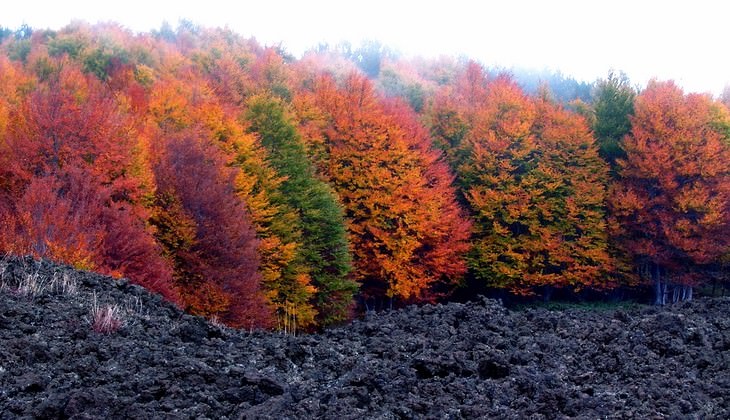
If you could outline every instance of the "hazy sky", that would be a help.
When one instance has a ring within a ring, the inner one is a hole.
[[[206,26],[225,26],[268,45],[281,42],[288,51],[297,55],[321,42],[335,44],[346,39],[356,44],[363,39],[376,39],[407,54],[434,55],[466,55],[488,65],[559,69],[564,73],[588,81],[605,76],[610,68],[625,71],[635,84],[643,84],[650,78],[673,79],[689,91],[719,93],[730,80],[730,3],[723,0],[656,1],[652,0],[505,0],[499,1],[431,0],[288,0],[225,1],[87,0],[17,1],[4,1],[0,13],[0,25],[13,28],[25,23],[38,28],[60,28],[76,18],[93,23],[100,21],[116,21],[135,31],[148,31],[167,21],[174,26],[181,17]]]

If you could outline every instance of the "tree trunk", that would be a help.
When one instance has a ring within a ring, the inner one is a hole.
[[[545,303],[550,302],[554,291],[554,288],[551,286],[543,286],[543,300]]]
[[[375,303],[373,299],[372,305],[369,303],[371,298],[369,297],[362,296],[360,297],[365,308],[366,314],[369,314],[375,311]]]
[[[655,291],[655,300],[654,305],[664,305],[665,302],[664,297],[664,292],[662,283],[661,278],[660,269],[657,264],[654,271]]]

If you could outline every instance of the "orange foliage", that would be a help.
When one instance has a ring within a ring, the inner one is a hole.
[[[527,97],[515,83],[503,76],[488,80],[478,65],[471,63],[452,90],[446,89],[435,102],[431,114],[433,131],[442,146],[448,148],[450,161],[456,169],[465,197],[477,221],[470,261],[474,276],[492,286],[506,288],[520,294],[530,294],[539,286],[608,288],[614,285],[605,279],[611,263],[608,255],[604,208],[606,165],[599,159],[594,142],[583,120],[544,99]]]
[[[345,207],[352,239],[357,278],[363,283],[363,291],[366,295],[393,296],[409,300],[431,299],[436,292],[456,283],[466,269],[462,256],[466,249],[470,224],[463,217],[454,199],[451,176],[437,153],[429,147],[430,141],[410,110],[402,104],[382,105],[373,92],[370,81],[352,74],[340,89],[329,76],[318,79],[313,92],[314,103],[328,116],[328,126],[323,129],[328,155],[327,177],[336,189]]]
[[[631,133],[623,140],[627,158],[619,163],[621,179],[612,192],[610,203],[613,211],[612,230],[621,244],[640,262],[648,262],[657,266],[675,282],[692,285],[699,279],[696,269],[716,261],[730,247],[730,171],[730,152],[727,141],[727,134],[717,129],[719,123],[727,127],[728,120],[716,121],[715,104],[704,95],[686,95],[671,82],[654,82],[637,97]]]
[[[18,100],[10,115],[12,126],[5,138],[6,158],[10,164],[3,178],[1,219],[8,232],[1,247],[8,251],[58,259],[82,268],[93,269],[109,274],[129,276],[133,281],[176,301],[178,296],[171,287],[170,267],[160,256],[160,250],[145,225],[146,211],[138,205],[145,190],[143,184],[135,175],[137,143],[131,118],[108,91],[94,79],[86,77],[71,63],[61,61],[58,72],[47,74],[46,80],[24,98]]]

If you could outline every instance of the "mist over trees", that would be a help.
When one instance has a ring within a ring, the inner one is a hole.
[[[57,31],[27,28],[0,30],[0,252],[34,255],[129,279],[156,292],[190,312],[242,328],[312,329],[345,321],[358,310],[447,299],[460,288],[548,298],[555,291],[577,295],[589,290],[598,294],[629,288],[654,290],[656,304],[691,298],[694,288],[727,283],[730,258],[730,99],[684,92],[671,82],[653,81],[645,88],[634,87],[625,75],[614,72],[590,85],[557,72],[491,69],[464,58],[406,58],[378,42],[313,48],[298,60],[279,48],[266,48],[227,29],[200,27],[187,23],[137,35],[115,24],[90,25],[77,22]]]

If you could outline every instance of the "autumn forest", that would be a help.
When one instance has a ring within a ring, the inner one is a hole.
[[[444,300],[466,287],[524,297],[547,298],[554,289],[574,294],[637,288],[652,292],[656,305],[692,298],[693,289],[727,283],[730,263],[730,99],[685,92],[671,81],[652,81],[640,89],[619,72],[566,93],[566,83],[543,83],[531,89],[517,77],[467,60],[403,58],[374,43],[361,46],[319,46],[299,59],[225,29],[203,28],[186,23],[138,35],[114,24],[72,24],[61,30],[0,29],[0,252],[46,258],[130,280],[160,294],[187,311],[239,328],[313,329],[346,321],[363,309]]]

